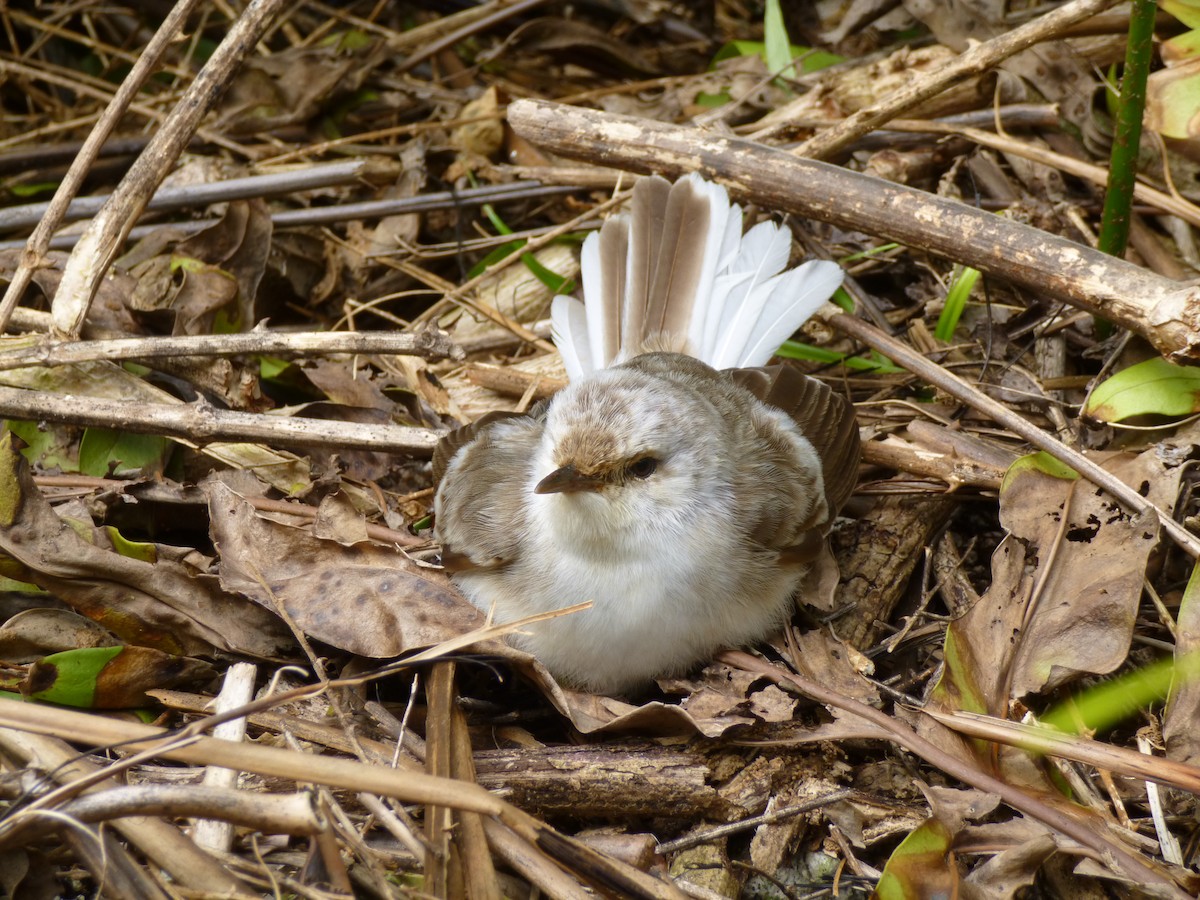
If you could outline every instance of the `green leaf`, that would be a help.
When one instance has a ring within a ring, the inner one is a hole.
[[[904,371],[873,350],[868,358],[852,356],[807,344],[790,340],[785,342],[774,354],[780,357],[814,362],[827,365],[840,364],[851,370],[884,373],[896,373]]]
[[[546,267],[532,253],[524,253],[522,257],[522,262],[539,281],[552,291],[558,294],[568,294],[574,290],[574,284],[573,280],[561,276]]]
[[[1075,480],[1080,477],[1076,471],[1045,451],[1039,451],[1019,457],[1011,464],[1004,475],[1001,486],[1002,496],[1013,479],[1023,472],[1036,471],[1054,478],[1065,480]]]
[[[912,898],[949,897],[957,894],[958,873],[952,870],[948,859],[953,843],[953,836],[944,824],[936,819],[929,819],[913,831],[896,847],[888,861],[876,887],[875,896],[881,900],[908,900]]]
[[[70,650],[45,656],[30,669],[30,674],[23,692],[31,699],[87,709],[93,705],[99,676],[106,666],[125,649],[120,646]]]
[[[113,473],[158,472],[162,470],[173,446],[171,441],[159,436],[129,433],[100,428],[87,428],[81,440],[79,450],[79,469],[82,474],[98,477],[107,477]]]
[[[1164,11],[1178,19],[1190,28],[1200,28],[1200,0],[1159,0],[1159,6]]]
[[[535,277],[555,293],[568,293],[574,290],[574,281],[559,275],[546,267],[533,254],[525,253],[520,257],[523,263]],[[473,278],[501,260],[524,247],[528,241],[520,240],[504,244],[490,252],[469,271],[468,277]],[[496,231],[504,236],[513,233],[490,204],[484,204],[481,209]]]
[[[114,526],[104,525],[104,530],[112,542],[114,550],[123,557],[140,560],[151,564],[157,562],[157,548],[154,543],[134,541],[126,538]]]
[[[1162,42],[1160,49],[1163,60],[1169,65],[1174,63],[1181,62],[1200,56],[1200,29],[1193,29]]]
[[[1160,70],[1150,75],[1147,87],[1146,116],[1146,127],[1164,136],[1182,139],[1193,139],[1200,135],[1200,57],[1194,57],[1170,68]]]
[[[41,426],[35,422],[12,420],[5,420],[4,425],[14,434],[21,438],[26,446],[20,451],[22,456],[32,464],[36,464],[47,469],[57,468],[64,473],[78,472],[77,449],[74,442],[78,431],[68,426],[45,424]]]
[[[14,197],[23,199],[31,197],[56,190],[58,186],[58,182],[43,181],[45,182],[33,182],[22,184],[10,185],[9,190]]]
[[[844,288],[839,287],[835,292],[831,298],[831,302],[847,312],[853,314],[854,312],[854,300]]]
[[[710,93],[701,91],[694,99],[695,104],[703,108],[717,108],[731,101],[732,97],[728,92]]]
[[[845,57],[825,51],[801,45],[789,45],[789,60],[799,60],[800,67],[804,73],[811,73],[845,61]],[[715,68],[717,63],[727,59],[745,56],[757,56],[767,62],[765,42],[749,41],[733,41],[725,44],[714,55],[710,69]]]
[[[1139,711],[1145,709],[1165,698],[1174,679],[1183,677],[1194,678],[1200,673],[1200,659],[1193,656],[1182,669],[1173,658],[1168,658],[1101,683],[1055,706],[1040,718],[1041,723],[1067,733],[1102,731],[1109,729]]]
[[[981,274],[977,269],[967,267],[955,266],[954,275],[935,329],[935,337],[944,342],[952,341],[955,330],[960,320],[970,294]]]
[[[1157,415],[1169,417],[1184,417],[1200,410],[1200,368],[1175,365],[1160,357],[1156,357],[1129,367],[1102,382],[1091,394],[1084,412],[1086,416],[1105,422],[1119,422],[1138,415]]]
[[[509,235],[513,233],[511,228],[508,227],[495,210],[491,204],[483,204],[481,209],[484,214],[489,220],[498,233],[505,235]]]
[[[868,259],[891,251],[901,246],[899,243],[892,242],[879,245],[866,250],[854,253],[839,259],[839,264],[843,265],[863,259]]]
[[[796,73],[791,61],[793,57],[779,0],[767,0],[764,15],[765,58],[769,70],[785,78],[794,78]]]

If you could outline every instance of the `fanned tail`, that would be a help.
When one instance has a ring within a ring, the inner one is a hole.
[[[763,366],[780,344],[822,305],[842,282],[842,270],[834,263],[813,260],[786,272],[792,235],[772,222],[761,223],[742,236],[740,206],[730,204],[726,190],[692,173],[672,185],[658,176],[643,178],[635,185],[631,210],[611,218],[584,242],[581,262],[584,302],[559,295],[551,306],[554,333],[570,378],[574,381],[594,371],[654,349],[686,352],[717,368]]]

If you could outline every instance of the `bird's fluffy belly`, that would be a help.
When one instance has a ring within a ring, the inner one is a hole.
[[[461,575],[457,582],[471,600],[486,611],[493,602],[496,621],[505,622],[591,600],[593,608],[530,625],[509,640],[536,657],[568,684],[612,694],[643,686],[657,676],[681,672],[707,658],[722,646],[737,646],[762,637],[782,622],[791,608],[791,595],[801,574],[797,569],[785,570],[769,559],[739,564],[726,558],[677,552],[667,556],[627,558],[619,565],[602,559],[583,560],[567,553],[530,555],[553,563],[538,570],[520,563],[501,571]],[[686,565],[686,559],[701,560],[703,565]]]

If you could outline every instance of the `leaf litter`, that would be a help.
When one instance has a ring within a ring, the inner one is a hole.
[[[558,684],[535,659],[511,649],[453,589],[419,530],[433,500],[427,460],[338,442],[339,424],[441,431],[495,410],[525,409],[564,381],[544,324],[555,278],[577,279],[577,244],[624,175],[538,149],[504,122],[507,103],[527,95],[670,123],[705,123],[778,146],[805,139],[1010,30],[999,3],[966,14],[937,4],[906,4],[861,27],[828,11],[715,3],[709,16],[656,7],[622,15],[489,3],[448,14],[360,3],[292,7],[239,70],[178,167],[204,180],[277,174],[346,156],[378,162],[370,178],[144,216],[90,305],[84,339],[290,331],[446,328],[468,353],[467,362],[415,356],[214,356],[5,369],[1,572],[8,581],[0,644],[12,692],[98,709],[137,702],[171,729],[198,722],[233,659],[256,660],[260,695],[248,719],[253,740],[309,756],[317,799],[338,827],[280,830],[261,818],[226,844],[228,859],[233,889],[449,896],[578,895],[586,884],[623,896],[929,895],[939,889],[971,897],[1072,896],[1085,891],[1180,897],[1196,890],[1195,858],[1167,852],[1172,839],[1194,854],[1194,797],[1162,775],[1166,791],[1118,763],[1109,770],[950,730],[962,712],[1028,725],[1064,711],[1085,739],[1197,764],[1194,559],[1164,536],[1157,514],[1132,510],[943,390],[894,367],[818,321],[805,328],[801,366],[855,399],[866,446],[858,491],[794,625],[758,655],[778,679],[727,658],[633,698],[592,696]],[[987,273],[950,297],[954,264],[858,231],[791,219],[800,247],[846,262],[857,312],[1077,448],[1179,523],[1195,518],[1191,381],[1169,368],[1142,397],[1137,366],[1168,366],[1145,341]],[[1043,41],[903,112],[904,129],[869,132],[834,160],[1088,243],[1100,209],[1088,184],[1024,157],[1023,142],[1104,164],[1110,121],[1091,99],[1098,72],[1124,57],[1124,21],[1117,10]],[[75,117],[102,109],[112,87],[89,72],[116,77],[142,36],[103,7],[63,8],[55,29],[5,9],[8,133],[0,135],[0,174],[7,207],[47,198],[88,132]],[[9,894],[54,880],[59,891],[92,891],[104,876],[79,844],[44,835],[23,841],[17,823],[48,791],[16,776],[52,766],[50,752],[9,738],[36,729],[71,753],[89,753],[133,732],[55,712],[35,726],[16,699],[0,706],[9,786],[0,837]],[[1132,258],[1168,279],[1195,279],[1193,233],[1152,209],[1135,209]],[[207,406],[324,421],[329,443],[318,449],[270,439],[215,439],[202,427]],[[54,339],[49,311],[69,261],[55,249],[33,271],[0,352]],[[1170,659],[1169,686],[1114,723],[1087,720],[1087,697]],[[124,892],[144,891],[161,870],[184,889],[215,885],[125,833],[108,851],[124,860]],[[109,189],[157,126],[143,106],[126,115],[110,154],[91,160],[88,192]],[[157,433],[137,413],[154,407],[194,422],[201,440],[165,442],[149,455],[117,436]],[[1187,194],[1196,162],[1170,139],[1144,173]],[[191,777],[204,755],[133,765],[141,785]],[[301,790],[275,763],[260,762],[237,795]],[[121,398],[130,415],[101,429],[71,419],[90,399]],[[473,193],[517,180],[564,188],[484,204]],[[988,150],[952,131],[998,120],[1015,143]],[[27,231],[10,229],[0,250],[0,276],[16,278]],[[219,41],[239,4],[190,22],[188,33]],[[382,788],[371,773],[387,765],[434,780]],[[203,61],[186,41],[166,53],[177,79]],[[384,205],[445,190],[454,198],[413,214]],[[831,65],[779,77],[781,49]],[[145,88],[170,110],[182,83],[165,78]],[[1085,408],[1107,421],[1151,421],[1153,430],[1117,429],[1080,416]],[[294,850],[341,845],[313,869]],[[362,763],[334,776],[323,757]],[[797,682],[832,692],[816,703]],[[973,262],[969,234],[957,262]]]

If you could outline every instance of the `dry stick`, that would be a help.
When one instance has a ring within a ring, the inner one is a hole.
[[[543,185],[532,180],[463,190],[459,192],[437,192],[402,198],[397,198],[274,211],[270,215],[272,225],[277,228],[328,224],[482,204],[560,195],[571,190],[570,186]],[[171,222],[169,226],[184,235],[195,234],[218,223],[218,218]],[[52,249],[69,249],[77,244],[79,236],[67,233],[54,236],[49,245]],[[126,239],[137,240],[163,228],[162,223],[132,227]],[[20,243],[0,241],[0,250],[9,249]],[[517,235],[503,236],[509,240],[517,239]]]
[[[146,211],[171,211],[248,198],[274,196],[354,183],[363,180],[380,180],[394,177],[400,171],[398,166],[379,158],[367,158],[310,165],[292,170],[273,172],[179,187],[164,188],[155,192],[146,205]],[[0,230],[19,229],[40,222],[39,231],[57,200],[57,195],[51,202],[13,206],[0,210]],[[107,200],[107,196],[87,196],[74,198],[58,218],[62,222],[81,220],[95,215]]]
[[[29,421],[48,421],[87,427],[98,427],[171,437],[195,446],[213,442],[241,441],[307,447],[351,448],[429,456],[440,438],[439,433],[426,429],[393,425],[372,425],[298,417],[277,417],[218,409],[206,403],[181,404],[125,402],[82,396],[0,387],[0,417]]]
[[[176,883],[188,888],[236,892],[247,889],[246,885],[230,873],[211,855],[201,850],[175,826],[159,818],[138,817],[117,820],[113,825],[123,838],[171,876]],[[61,784],[84,778],[92,778],[97,793],[116,786],[118,782],[98,766],[80,757],[76,751],[56,736],[32,734],[25,730],[0,728],[0,748],[10,757],[28,761],[29,765],[48,773]],[[10,820],[21,815],[20,809],[10,808],[7,815]]]
[[[997,794],[1007,805],[1066,835],[1080,844],[1094,851],[1111,866],[1135,881],[1166,886],[1175,897],[1189,897],[1167,875],[1116,841],[1106,839],[1082,821],[1029,795],[1004,781],[965,763],[918,734],[915,730],[869,705],[845,696],[806,677],[789,672],[741,651],[723,651],[718,658],[726,663],[763,676],[782,686],[791,686],[820,703],[836,707],[864,719],[882,729],[893,742],[957,779],[978,789]]]
[[[913,106],[940,93],[953,84],[972,76],[982,74],[1003,60],[1059,33],[1068,27],[1089,18],[1112,4],[1116,0],[1074,0],[1045,15],[965,51],[949,64],[913,82],[850,116],[839,125],[816,135],[796,149],[796,154],[814,159],[824,159]]]
[[[198,0],[178,0],[158,30],[144,49],[90,133],[62,180],[42,219],[29,238],[19,264],[0,303],[0,334],[5,332],[12,313],[31,281],[35,269],[44,264],[44,257],[54,232],[60,225],[72,200],[76,195],[100,150],[133,99],[155,67],[163,53],[183,26],[186,17],[197,4]]]
[[[235,743],[190,734],[186,746],[168,742],[177,736],[161,728],[103,718],[99,716],[31,704],[0,704],[0,726],[49,735],[68,735],[75,741],[99,747],[121,745],[130,752],[151,748],[156,755],[193,764],[224,766],[290,780],[315,783],[357,791],[365,790],[396,798],[406,803],[441,804],[474,811],[487,815],[499,815],[506,804],[480,786],[445,778],[435,778],[419,772],[368,765],[354,760],[314,755],[252,743]]]
[[[604,884],[619,886],[619,895],[681,899],[685,896],[674,886],[607,857],[560,833],[476,785],[452,779],[436,778],[417,772],[364,764],[357,761],[309,754],[256,744],[228,742],[194,735],[188,728],[174,734],[155,727],[106,719],[93,715],[35,704],[0,704],[0,725],[38,734],[69,734],[73,740],[98,746],[124,745],[127,750],[149,750],[156,756],[197,764],[226,766],[280,778],[384,795],[409,803],[439,804],[495,817],[525,839],[571,867]],[[0,847],[4,846],[13,823],[0,824]],[[176,742],[183,735],[186,745]]]
[[[408,71],[419,63],[473,35],[511,17],[542,5],[547,0],[502,0],[489,4],[480,4],[478,9],[485,14],[429,42],[413,52],[396,66],[396,71],[402,73]]]
[[[1107,182],[1107,170],[1103,167],[1064,155],[1034,144],[973,127],[947,125],[936,122],[921,124],[902,121],[891,122],[889,128],[956,135],[983,146],[1030,160],[1056,169],[1103,187]],[[1180,217],[1192,225],[1200,227],[1200,208],[1180,195],[1173,195],[1139,182],[1133,188],[1135,198],[1166,213]]]
[[[486,836],[493,853],[512,869],[543,892],[546,896],[566,900],[594,900],[594,895],[580,884],[528,841],[500,823],[490,819],[484,819],[483,823]]]
[[[1004,278],[1043,296],[1063,301],[1137,332],[1175,362],[1200,362],[1200,286],[1181,284],[1066,239],[953,201],[730,136],[541,101],[519,100],[508,107],[509,122],[522,137],[567,156],[640,172],[656,171],[673,177],[695,170],[730,187],[734,194],[768,208],[799,214],[925,250]]]
[[[81,237],[66,265],[52,308],[54,331],[61,336],[77,336],[93,299],[121,245],[152,194],[191,139],[204,115],[212,108],[244,56],[252,51],[273,16],[284,4],[284,0],[251,0],[158,131]]]
[[[18,827],[5,838],[12,844],[28,844],[62,831],[62,816],[88,823],[99,823],[129,817],[165,816],[172,819],[191,817],[203,822],[218,822],[231,828],[235,825],[270,834],[313,835],[325,827],[313,793],[306,792],[273,793],[187,784],[144,784],[99,790],[58,806],[52,813],[44,812],[22,819]]]
[[[258,331],[236,334],[171,336],[40,343],[34,346],[6,349],[0,340],[0,371],[33,366],[53,366],[105,360],[145,360],[186,357],[226,357],[247,354],[268,354],[276,356],[291,357],[330,353],[417,356],[427,359],[462,359],[466,355],[445,333],[428,329],[412,334],[385,332],[333,332],[287,333]]]
[[[1166,758],[1150,756],[1137,751],[1107,744],[1078,735],[1065,733],[1049,727],[1029,725],[963,710],[947,713],[926,709],[921,711],[946,727],[963,735],[1015,747],[1030,752],[1068,759],[1135,779],[1150,781],[1200,796],[1200,767]]]
[[[881,352],[891,360],[955,397],[1069,466],[1093,483],[1109,492],[1127,507],[1139,513],[1154,513],[1165,531],[1184,549],[1194,557],[1200,557],[1200,540],[1173,519],[1169,512],[1158,508],[1135,490],[1088,458],[973,386],[932,362],[906,345],[856,317],[838,313],[827,320],[831,326]]]
[[[219,713],[240,707],[252,699],[257,671],[256,665],[246,662],[236,662],[225,672],[221,690],[214,699],[214,710]],[[234,833],[232,822],[224,817],[217,819],[200,816],[194,823],[191,836],[198,846],[211,851],[228,852],[232,849]],[[236,792],[240,772],[234,768],[210,767],[204,773],[202,787]],[[234,742],[245,740],[247,722],[244,717],[226,720],[213,728],[213,737]],[[312,810],[312,815],[317,816],[315,799],[310,797],[307,804]]]

